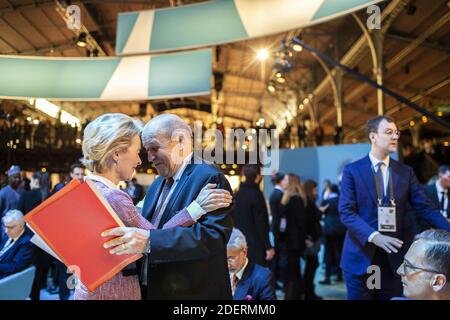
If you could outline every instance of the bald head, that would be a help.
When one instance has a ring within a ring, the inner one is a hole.
[[[166,178],[172,177],[186,156],[192,152],[192,131],[188,124],[183,121],[180,117],[172,114],[163,114],[154,118],[145,125],[142,134],[142,139],[143,145],[147,151],[149,162],[154,163],[156,169],[160,175]]]
[[[170,114],[163,114],[157,116],[147,123],[144,128],[142,134],[142,139],[144,144],[154,138],[158,137],[169,140],[178,140],[180,135],[183,135],[189,142],[192,137],[192,131],[188,124],[182,120],[183,119],[176,115]]]

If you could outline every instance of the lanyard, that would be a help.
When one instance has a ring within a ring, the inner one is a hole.
[[[376,178],[376,174],[372,166],[372,171],[378,200],[378,205],[381,206],[382,204],[382,198],[383,200],[382,191],[384,194],[384,190],[383,189],[380,193],[380,187]],[[390,192],[390,201],[392,206],[395,206],[395,201],[393,187],[392,175],[392,171],[390,167],[385,170],[389,170],[389,183],[388,187]],[[381,167],[378,168],[380,169],[377,169],[381,171]]]

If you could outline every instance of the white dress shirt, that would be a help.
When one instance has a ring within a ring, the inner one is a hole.
[[[381,160],[380,160],[376,158],[370,153],[369,152],[369,156],[372,166],[376,174],[378,170],[378,163],[383,162],[384,166],[381,167],[383,179],[384,188],[383,195],[386,195],[389,182],[389,169],[388,171],[390,161],[389,154],[385,159]]]
[[[14,245],[15,241],[16,241],[22,236],[25,231],[25,229],[15,238],[8,238],[4,246],[0,251],[0,258]]]
[[[441,212],[444,216],[445,218],[446,214],[444,213],[446,213],[448,206],[448,195],[447,197],[448,190],[443,188],[439,182],[439,180],[437,180],[435,184],[436,184],[437,194],[439,202],[439,209],[441,210],[440,206],[442,199],[443,196],[444,198],[444,204],[443,208]],[[444,193],[444,194],[442,193],[443,191]]]
[[[384,159],[380,160],[378,159],[370,153],[369,152],[369,156],[372,166],[372,167],[377,174],[378,166],[377,166],[379,162],[383,162],[384,164],[385,165],[381,167],[383,177],[383,181],[384,187],[383,194],[386,195],[389,182],[389,167],[390,159],[389,155]],[[368,238],[368,242],[372,242],[373,238],[379,233],[378,231],[374,231]]]
[[[172,177],[174,181],[168,194],[166,198],[159,211],[159,212],[163,213],[168,204],[172,194],[176,188],[183,174],[185,169],[190,162],[192,157],[193,153],[191,153],[184,159],[179,169],[175,173]],[[187,210],[193,220],[196,221],[202,216],[206,213],[195,200],[187,207]]]
[[[231,272],[229,273],[231,285],[232,289],[233,287],[233,278],[235,273],[237,278],[237,279],[239,282],[242,278],[249,261],[247,257],[246,260],[246,261],[243,267],[238,272],[232,273]],[[232,294],[233,295],[235,294],[235,290]]]

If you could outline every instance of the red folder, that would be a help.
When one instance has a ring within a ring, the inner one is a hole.
[[[74,179],[69,184],[26,215],[25,220],[30,226],[60,258],[67,267],[76,266],[80,272],[77,277],[91,292],[110,279],[128,265],[141,258],[142,254],[130,255],[111,255],[108,249],[104,249],[103,243],[115,237],[106,238],[101,237],[101,233],[108,229],[125,225],[120,219],[102,195],[89,180],[82,184]]]

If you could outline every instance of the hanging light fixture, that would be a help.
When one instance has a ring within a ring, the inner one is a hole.
[[[87,43],[87,34],[84,32],[80,32],[80,33],[77,40],[77,45],[80,47],[86,47]]]

